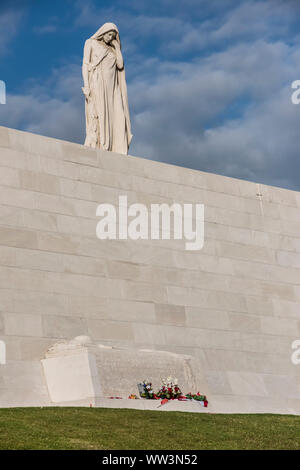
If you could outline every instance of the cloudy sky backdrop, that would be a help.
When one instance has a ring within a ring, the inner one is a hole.
[[[131,115],[134,138],[130,150],[130,154],[220,174],[293,189],[300,190],[300,106],[291,103],[291,83],[300,78],[300,0],[34,0],[0,0],[0,78],[7,84],[7,105],[0,105],[0,125],[81,143],[85,140],[84,100],[82,93],[81,63],[84,43],[104,22],[112,21],[119,27],[125,61]]]

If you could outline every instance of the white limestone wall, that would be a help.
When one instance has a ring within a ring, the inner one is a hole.
[[[49,397],[40,362],[49,346],[61,339],[70,339],[79,335],[89,335],[94,341],[131,348],[164,350],[196,357],[207,381],[211,410],[226,411],[300,412],[300,367],[291,363],[291,343],[300,336],[300,193],[164,164],[144,159],[89,149],[79,145],[0,127],[0,337],[7,345],[7,364],[0,366],[0,406],[48,404]],[[157,203],[205,203],[205,247],[199,252],[186,252],[183,240],[101,241],[96,238],[96,206],[103,202],[117,203],[119,195],[128,195],[128,202]]]

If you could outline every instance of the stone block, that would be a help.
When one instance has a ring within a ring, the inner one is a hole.
[[[157,324],[170,324],[178,326],[185,326],[186,322],[186,317],[185,308],[182,306],[173,305],[169,304],[155,304],[155,315]]]
[[[206,329],[215,329],[216,325],[218,326],[218,329],[225,330],[229,330],[229,321],[228,312],[223,310],[205,309],[206,308],[185,307],[187,321],[187,325],[192,327],[196,327]]]
[[[16,290],[11,290],[12,302],[13,307],[9,310],[18,313],[23,313],[58,315],[68,315],[68,296],[56,293],[52,293],[28,290],[14,289]],[[1,291],[0,293],[0,299],[1,297]]]
[[[249,260],[256,260],[262,262],[270,263],[271,264],[275,262],[275,253],[267,247],[255,246],[241,244],[235,243],[231,243],[220,241],[216,242],[217,251],[217,255],[221,257],[232,258],[239,258]]]
[[[272,395],[277,398],[281,398],[284,402],[288,398],[295,398],[300,399],[300,383],[299,378],[293,377],[286,375],[264,375],[263,378],[266,389],[269,395]]]
[[[93,372],[93,366],[95,362],[95,356],[86,352],[82,352],[75,355],[65,355],[61,357],[53,357],[42,360],[43,367],[46,379],[50,397],[52,403],[69,402],[76,400],[87,399],[102,395],[100,384],[98,379]]]
[[[83,335],[87,334],[87,324],[85,318],[56,315],[51,315],[47,314],[42,316],[42,321],[43,337],[48,338],[61,338],[70,339],[76,336]]]
[[[179,380],[184,393],[201,386],[203,393],[207,393],[207,386],[203,377],[199,373],[196,361],[191,356],[176,354],[164,351],[110,348],[100,344],[89,342],[89,338],[78,337],[68,343],[57,344],[50,348],[42,362],[46,380],[52,402],[60,403],[86,399],[114,396],[128,397],[129,394],[138,392],[137,385],[148,377],[152,377],[153,386],[156,390],[160,386],[161,378],[165,378],[166,370]],[[118,369],[114,365],[118,363]]]
[[[247,332],[241,334],[240,340],[241,342],[241,350],[251,352],[255,352],[269,354],[280,354],[291,355],[291,345],[295,338],[294,337],[279,337],[275,335],[269,335],[253,333],[245,333]]]
[[[44,378],[42,374],[42,370],[40,361],[34,361],[8,361],[6,365],[2,367],[2,371],[4,378],[5,388],[10,389],[14,391],[18,390],[22,391],[24,388],[33,392],[41,392],[46,395],[46,384]],[[22,400],[26,401],[25,396]],[[38,396],[38,393],[35,394]]]
[[[13,313],[3,313],[4,321],[4,330],[6,335],[20,336],[41,337],[42,335],[42,321],[40,315],[36,315]]]
[[[222,395],[232,395],[232,389],[231,387],[227,376],[225,372],[219,371],[208,371],[205,375],[206,381],[207,379],[208,386],[210,390],[214,390],[214,393]]]
[[[91,198],[91,185],[87,183],[79,181],[77,181],[69,179],[63,179],[62,177],[61,182],[61,194],[64,196],[86,200],[90,200]]]
[[[0,292],[0,311],[13,311],[13,293],[14,293],[12,289],[2,289],[1,287]]]
[[[260,315],[264,316],[264,315],[268,316],[274,314],[274,304],[272,298],[259,297],[255,296],[248,295],[246,299],[247,309],[248,313],[253,314]]]
[[[40,192],[54,194],[60,194],[60,184],[59,180],[57,176],[43,173],[39,173],[31,171],[25,170],[19,170],[20,178],[20,183],[22,188],[27,190]]]
[[[107,340],[118,341],[122,340],[127,341],[132,341],[134,337],[132,324],[126,322],[112,321],[92,319],[87,320],[88,329],[88,333],[93,340]]]
[[[75,144],[71,142],[61,142],[61,147],[62,153],[64,160],[70,161],[78,164],[82,164],[92,166],[98,166],[99,160],[98,154],[96,150],[82,145]]]
[[[54,139],[50,139],[46,137],[34,134],[27,132],[16,131],[12,129],[9,129],[9,135],[10,147],[18,151],[26,153],[50,156],[57,158],[62,155],[61,148],[61,141]]]
[[[81,219],[78,218],[78,217],[66,215],[57,215],[58,227],[59,234],[60,233],[64,233],[76,235],[81,236],[79,235],[84,235],[82,232],[82,224]],[[94,235],[96,231],[95,229],[96,225],[95,221],[94,220],[93,227],[93,232],[89,233]]]
[[[22,189],[19,189],[10,187],[0,186],[0,198],[1,204],[5,204],[9,206],[21,207],[31,209],[35,209],[35,193],[30,191],[26,191]]]
[[[0,244],[10,246],[16,247],[31,248],[37,248],[37,235],[34,231],[10,228],[1,226],[0,229]]]
[[[288,301],[289,300],[279,299],[272,299],[272,306],[274,313],[275,316],[281,317],[289,319],[290,318],[296,318],[300,319],[300,302]]]
[[[106,263],[108,276],[112,278],[118,278],[125,279],[138,280],[140,276],[140,272],[142,267],[139,264],[135,263],[123,262],[112,260],[108,260]]]
[[[53,340],[49,338],[30,338],[22,337],[19,341],[20,353],[20,357],[23,361],[27,361],[34,360],[40,361],[40,358],[45,356],[46,353],[49,348],[53,344]]]
[[[258,374],[242,372],[244,373],[240,373],[228,371],[227,375],[230,386],[234,395],[247,396],[263,397],[268,395],[263,378],[263,377]]]
[[[109,300],[105,297],[88,296],[74,295],[69,295],[68,298],[68,311],[71,316],[76,316],[90,318],[99,318],[103,319],[109,317],[108,313],[108,309],[110,304],[114,300],[110,299]],[[119,301],[122,305],[123,303]]]
[[[41,211],[46,212],[44,211],[51,212],[61,214],[71,215],[75,214],[75,209],[74,204],[72,200],[61,196],[49,194],[39,193],[34,193],[34,200],[35,208]]]
[[[123,281],[124,289],[122,298],[130,300],[145,301],[159,303],[168,303],[168,293],[167,291],[168,287],[147,283],[128,281]]]
[[[38,248],[41,250],[50,251],[60,253],[77,254],[79,250],[80,240],[67,234],[52,233],[42,232],[37,232]]]
[[[29,290],[39,290],[44,288],[44,277],[41,273],[25,269],[10,267],[0,266],[0,284],[2,288],[6,288],[8,289],[14,287],[14,289]]]
[[[230,330],[236,331],[257,332],[259,333],[261,330],[261,319],[259,316],[234,313],[230,313],[228,314],[229,320]],[[273,319],[270,316],[271,320]],[[265,318],[264,316],[263,321]]]
[[[156,323],[154,324],[146,324],[140,323],[133,323],[134,339],[135,344],[147,344],[149,348],[152,345],[160,346],[166,344],[165,333],[168,329]],[[173,345],[177,344],[174,341]]]
[[[111,299],[107,299],[106,311],[110,319],[116,321],[138,322],[147,324],[156,322],[155,317],[155,304],[151,302],[135,301],[114,299],[110,298]]]
[[[4,316],[1,312],[0,315],[0,335],[4,335]]]
[[[15,265],[22,268],[29,268],[44,271],[64,272],[64,269],[62,257],[56,253],[51,253],[39,251],[26,250],[22,249],[17,249],[15,253],[16,260]]]
[[[22,220],[24,227],[41,231],[57,232],[58,228],[57,215],[55,214],[33,210],[29,211],[30,210],[23,210],[22,213],[23,217]]]
[[[63,271],[67,273],[82,274],[86,274],[94,276],[98,276],[102,277],[106,275],[107,269],[105,260],[98,259],[94,259],[89,257],[68,255],[62,255],[61,259],[63,266]]]
[[[4,167],[9,167],[19,169],[24,169],[32,171],[40,171],[41,167],[40,166],[40,156],[35,154],[30,154],[22,152],[12,148],[1,148],[1,167],[6,166]]]
[[[1,166],[0,177],[0,185],[3,186],[19,187],[20,185],[20,180],[18,170],[11,168],[3,166]]]
[[[289,252],[285,251],[277,251],[277,255],[278,263],[281,265],[290,267],[294,267],[300,269],[300,253]],[[300,282],[300,270],[299,272],[299,277],[294,280]]]
[[[14,248],[13,247],[1,246],[0,244],[0,263],[1,265],[10,266],[16,266],[16,253]]]
[[[294,335],[300,335],[300,320],[296,319],[291,319],[291,318],[287,321],[285,317],[280,318],[276,317],[269,317],[263,316],[265,317],[261,317],[261,331],[267,335],[287,336],[291,337]]]
[[[260,231],[242,228],[236,227],[228,227],[227,236],[228,241],[232,243],[244,244],[249,245],[255,245],[269,247],[269,239],[268,234]],[[226,240],[226,238],[223,239]]]
[[[5,127],[0,126],[0,147],[2,148],[9,147],[10,143],[9,138],[9,130]]]

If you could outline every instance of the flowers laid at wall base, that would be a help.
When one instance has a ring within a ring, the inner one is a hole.
[[[162,379],[160,388],[156,394],[153,390],[152,383],[148,380],[144,380],[142,383],[138,384],[138,387],[141,398],[146,399],[152,399],[161,400],[162,405],[166,403],[170,400],[176,399],[180,401],[185,401],[192,400],[198,402],[205,407],[208,407],[208,402],[207,397],[199,392],[195,394],[189,393],[185,395],[182,392],[178,384],[178,380],[171,377],[169,377],[165,380]]]
[[[156,399],[156,396],[152,388],[152,383],[148,380],[144,380],[142,384],[139,384],[139,391],[142,398],[149,399]]]
[[[178,399],[181,395],[182,397],[182,393],[178,385],[178,380],[176,379],[173,380],[170,376],[166,380],[162,380],[161,386],[159,390],[156,394],[158,398],[163,399],[169,399],[167,400],[174,399]]]
[[[203,403],[204,407],[207,407],[208,403],[207,397],[204,395],[200,394],[200,392],[197,392],[197,394],[193,394],[189,393],[185,395],[185,399],[186,398],[190,400],[193,400],[198,401]]]

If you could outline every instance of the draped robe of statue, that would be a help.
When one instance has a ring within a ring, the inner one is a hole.
[[[112,30],[116,32],[116,40],[120,43],[118,28],[112,23],[105,23],[85,44],[83,67],[86,66],[88,71],[88,83],[84,85],[90,89],[90,95],[85,99],[86,122],[86,134],[85,145],[96,148],[100,148],[118,153],[127,154],[132,137],[128,103],[127,90],[125,78],[125,68],[119,69],[117,65],[117,58],[115,52],[102,41],[97,40],[99,37]]]

